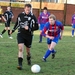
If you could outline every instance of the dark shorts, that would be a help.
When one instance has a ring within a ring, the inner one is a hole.
[[[10,27],[10,24],[11,20],[9,20],[5,23],[5,27]]]
[[[17,35],[17,40],[18,44],[24,43],[25,46],[29,48],[31,47],[33,36],[31,35],[27,35],[19,33]]]
[[[0,14],[0,18],[2,18],[2,14]]]
[[[2,15],[0,13],[0,23],[2,19]]]

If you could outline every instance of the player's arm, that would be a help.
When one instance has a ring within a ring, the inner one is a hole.
[[[71,25],[73,25],[73,15],[72,18]]]
[[[12,20],[14,17],[14,15],[12,11],[11,10]]]
[[[63,36],[63,34],[64,26],[62,24],[60,28],[61,28],[60,37],[61,40]]]
[[[41,19],[43,18],[41,18],[42,16],[42,12],[41,12],[38,18],[38,23],[40,27]]]
[[[11,32],[10,30],[10,34],[13,34],[11,33],[15,32],[15,30],[19,27],[18,18],[17,19],[17,20],[12,30]]]
[[[6,12],[5,11],[2,15],[3,20],[6,22],[7,21],[5,17]]]
[[[5,22],[7,21],[3,15],[2,17]]]
[[[31,30],[32,31],[38,30],[39,28],[39,27],[36,17],[33,15],[32,25]]]
[[[61,40],[63,36],[63,30],[61,30],[60,37]]]
[[[41,32],[42,36],[43,36],[47,38],[54,39],[54,37],[52,36],[48,36],[50,35],[46,34],[47,29],[48,31],[49,25],[46,24],[43,30],[42,29],[42,34]]]
[[[42,36],[47,37],[46,31],[48,30],[49,24],[50,23],[46,23],[41,33]]]

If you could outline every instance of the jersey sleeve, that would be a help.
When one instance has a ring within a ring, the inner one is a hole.
[[[42,18],[41,19],[42,13],[43,12],[41,12],[38,18],[38,24],[40,24],[40,22]]]
[[[59,23],[61,31],[62,30],[64,30],[64,26],[63,25],[60,21]]]
[[[39,28],[39,27],[36,17],[33,15],[32,21],[30,22],[32,22],[30,26],[32,32],[33,31],[40,29]]]
[[[48,30],[49,26],[49,22],[47,22],[44,27],[41,33],[42,36],[46,37],[46,31]]]
[[[11,15],[14,16],[13,12],[11,10]]]
[[[19,17],[21,16],[18,15],[17,19],[12,31],[13,33],[19,26],[19,19],[20,21]]]

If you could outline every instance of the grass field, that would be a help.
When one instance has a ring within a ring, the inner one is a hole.
[[[12,35],[14,39],[12,39],[12,40],[8,38],[7,31],[3,36],[3,38],[0,38],[0,75],[75,75],[75,37],[72,38],[71,35],[71,27],[69,26],[65,26],[63,39],[59,41],[59,42],[55,48],[55,50],[57,50],[56,56],[55,59],[51,59],[51,56],[48,57],[47,62],[42,62],[42,58],[47,49],[46,38],[43,38],[43,42],[42,43],[38,43],[39,39],[39,31],[34,32],[35,36],[34,34],[34,37],[31,50],[32,60],[32,65],[35,64],[39,64],[41,66],[41,70],[40,73],[36,74],[33,74],[31,71],[31,66],[28,66],[27,64],[26,57],[26,53],[24,50],[24,57],[23,66],[23,70],[19,71],[21,70],[17,70],[17,58],[18,50],[17,43],[16,39],[17,31],[12,34]],[[4,26],[5,25],[1,25],[0,28],[0,33],[3,30]],[[11,26],[11,30],[12,28],[14,26]]]

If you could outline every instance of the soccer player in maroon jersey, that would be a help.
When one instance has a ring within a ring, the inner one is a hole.
[[[52,53],[54,54],[53,57],[54,59],[55,55],[56,50],[55,52],[54,48],[58,42],[61,37],[62,40],[63,30],[64,28],[62,23],[60,21],[56,20],[56,16],[52,14],[49,16],[49,22],[47,22],[43,30],[42,29],[42,34],[41,32],[42,36],[43,36],[47,38],[47,43],[49,46],[49,47],[44,56],[43,57],[43,61],[47,62],[46,61],[47,57]],[[44,32],[48,31],[47,32],[47,33]]]
[[[75,11],[72,17],[72,38],[74,36],[75,24]]]
[[[42,37],[41,33],[47,21],[48,23],[50,14],[48,11],[47,7],[44,7],[43,10],[43,12],[41,12],[38,18],[39,27],[40,31],[39,42],[40,44],[42,41]]]

